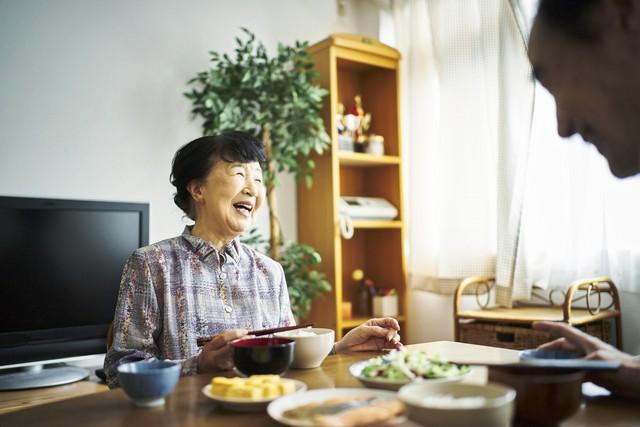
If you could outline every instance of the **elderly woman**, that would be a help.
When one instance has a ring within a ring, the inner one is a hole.
[[[122,277],[113,325],[113,342],[105,358],[105,370],[109,387],[117,386],[117,366],[122,363],[154,357],[182,362],[182,375],[229,369],[233,367],[229,342],[247,335],[250,330],[294,325],[283,268],[277,262],[241,243],[237,237],[251,227],[265,196],[261,165],[265,158],[261,143],[251,135],[241,132],[229,132],[221,135],[199,138],[180,148],[174,157],[171,178],[176,190],[174,201],[195,223],[185,228],[182,235],[136,250],[126,263]],[[363,351],[399,347],[398,323],[393,318],[370,320],[349,332],[343,339],[335,343],[333,352]],[[216,336],[201,349],[196,345],[197,336]]]

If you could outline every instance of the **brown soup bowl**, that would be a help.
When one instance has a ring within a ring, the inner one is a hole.
[[[562,421],[570,417],[579,410],[582,400],[582,393],[581,389],[585,376],[585,371],[577,370],[533,368],[529,367],[489,367],[489,381],[506,384],[514,388],[517,392],[515,426],[557,426]]]

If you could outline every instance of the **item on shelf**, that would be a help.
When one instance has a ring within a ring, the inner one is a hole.
[[[373,297],[373,317],[390,317],[398,315],[398,300],[397,295],[388,295],[386,296],[382,295],[377,295]]]
[[[358,284],[356,307],[356,314],[363,316],[370,316],[372,311],[372,298],[375,288],[373,280],[366,277],[361,269],[357,269],[352,272],[352,277]]]
[[[350,319],[352,316],[352,303],[347,301],[343,301],[342,304],[342,317],[345,319]]]
[[[367,151],[367,140],[365,136],[363,135],[359,135],[354,143],[354,151],[357,152],[363,153]]]
[[[371,113],[365,113],[362,104],[362,96],[357,94],[354,98],[354,104],[346,115],[344,113],[344,104],[338,103],[336,109],[336,124],[338,135],[339,148],[346,151],[367,152],[368,140],[367,132],[371,124]]]
[[[356,219],[385,220],[392,220],[396,218],[398,214],[398,210],[390,202],[383,198],[369,197],[345,196],[341,196],[339,204],[339,212],[346,215],[351,218]]]
[[[339,217],[339,228],[342,238],[347,240],[351,239],[354,235],[355,230],[353,224],[353,222],[351,218],[348,214],[343,212]]]
[[[357,269],[352,272],[352,279],[356,281],[361,281],[364,277],[364,273],[361,269]]]
[[[354,105],[351,110],[350,113],[351,113],[361,118],[365,115],[364,110],[362,106],[362,100],[361,95],[356,95],[354,98]]]
[[[342,144],[348,148],[350,148],[349,151],[354,151],[354,145],[357,139],[357,131],[360,127],[361,117],[353,114],[345,114],[342,119],[343,131],[338,133],[342,140]],[[342,104],[339,104],[338,109],[339,109]],[[349,141],[348,143],[345,141]]]
[[[371,316],[371,295],[369,291],[366,287],[366,285],[360,285],[358,291],[357,310],[357,314],[361,316]]]
[[[343,135],[347,129],[347,125],[346,120],[344,113],[345,108],[343,104],[338,102],[337,106],[336,110],[337,110],[335,119],[338,135]]]
[[[347,151],[351,151],[351,152],[355,151],[354,143],[352,137],[345,134],[339,134],[338,137],[338,145],[340,150]]]
[[[366,151],[368,154],[381,156],[384,155],[384,137],[375,134],[371,134],[368,139],[368,142],[366,146]]]

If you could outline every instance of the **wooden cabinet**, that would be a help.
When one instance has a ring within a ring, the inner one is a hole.
[[[333,287],[332,292],[316,299],[309,319],[319,326],[335,328],[338,339],[351,328],[366,320],[367,316],[344,318],[342,314],[342,302],[351,302],[356,308],[357,284],[350,278],[354,269],[359,268],[381,288],[395,288],[398,295],[399,315],[402,329],[406,328],[407,308],[406,297],[405,232],[405,214],[402,189],[402,150],[400,130],[399,93],[399,52],[370,38],[353,35],[333,35],[309,48],[319,75],[319,84],[329,90],[323,112],[325,124],[332,141],[330,149],[322,155],[315,158],[314,184],[310,190],[301,182],[298,188],[298,237],[300,242],[313,246],[322,256],[321,270],[325,272]],[[357,94],[361,96],[364,110],[371,113],[371,126],[368,132],[384,136],[384,155],[375,155],[339,149],[336,117],[339,102],[349,108]],[[355,232],[351,239],[342,238],[339,227],[339,201],[341,196],[381,197],[392,203],[398,210],[398,217],[390,221],[353,220]]]

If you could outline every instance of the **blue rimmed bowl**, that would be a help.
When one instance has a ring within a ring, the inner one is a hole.
[[[134,405],[142,407],[153,407],[165,404],[165,397],[173,391],[180,377],[181,368],[180,364],[168,361],[154,360],[148,360],[123,364],[117,367],[119,382],[126,393],[131,399]]]

